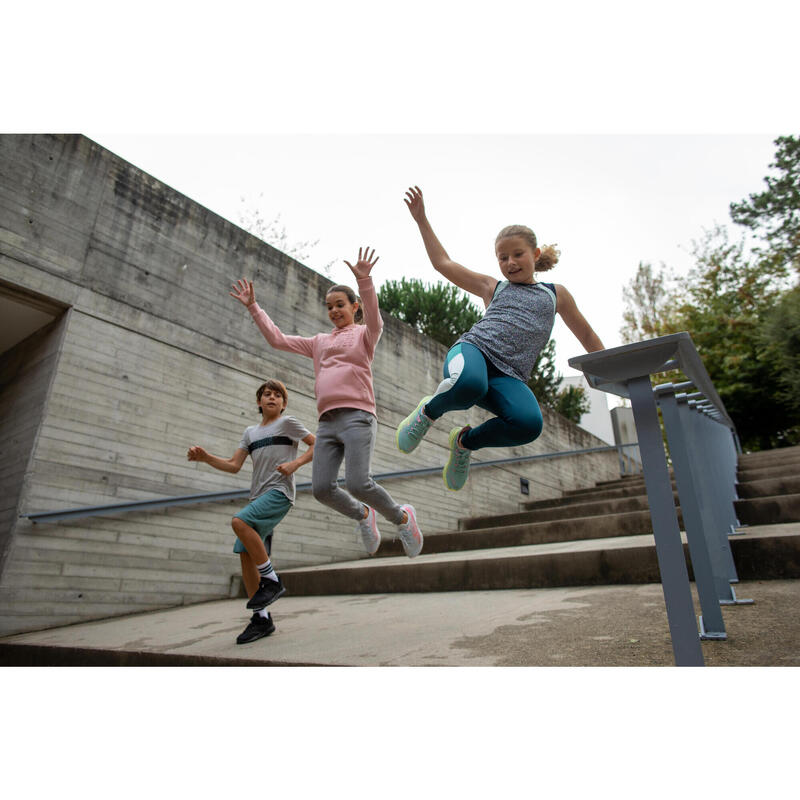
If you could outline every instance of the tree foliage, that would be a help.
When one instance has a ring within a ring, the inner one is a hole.
[[[783,293],[783,269],[771,259],[745,255],[743,241],[731,242],[725,228],[718,226],[693,245],[695,266],[689,273],[683,300],[678,310],[678,319],[682,329],[688,331],[727,410],[736,425],[742,445],[747,448],[760,449],[777,446],[790,441],[793,418],[791,410],[780,398],[781,375],[778,363],[766,355],[762,331],[765,320]]]
[[[580,386],[568,385],[558,393],[554,409],[556,411],[577,424],[579,424],[583,415],[589,411],[590,407],[590,402],[587,394],[584,388]]]
[[[625,344],[664,335],[674,331],[677,290],[675,286],[675,277],[663,264],[656,272],[650,263],[639,262],[635,276],[627,286],[623,287],[623,326],[619,331]]]
[[[775,161],[768,165],[778,172],[765,177],[766,191],[750,194],[748,199],[730,205],[730,214],[733,222],[748,227],[769,245],[762,252],[800,271],[800,137],[782,136],[775,140],[776,150]]]
[[[280,214],[268,220],[262,214],[258,207],[246,206],[244,211],[239,214],[238,224],[245,230],[278,250],[303,263],[307,263],[311,257],[311,253],[320,240],[313,240],[291,241],[285,226],[281,223]],[[329,278],[334,261],[331,261],[321,267],[323,273]],[[246,203],[245,198],[241,197],[241,202]],[[264,195],[259,195],[260,200]]]
[[[550,408],[555,409],[558,400],[559,388],[563,377],[556,371],[555,360],[555,342],[552,338],[540,352],[532,370],[531,378],[528,384],[540,404]]]
[[[418,331],[449,347],[466,331],[480,319],[482,315],[478,308],[471,302],[468,296],[453,285],[440,282],[434,285],[428,285],[417,279],[403,278],[399,281],[386,281],[377,293],[381,308],[390,314],[410,324]]]
[[[800,442],[800,286],[790,284],[791,268],[800,269],[800,139],[790,136],[776,138],[775,174],[766,177],[767,190],[729,207],[733,221],[749,229],[749,238],[732,241],[726,228],[717,225],[692,244],[693,267],[685,281],[677,284],[663,271],[654,273],[650,265],[640,263],[636,277],[622,293],[626,305],[621,332],[626,342],[683,330],[688,331],[720,396],[736,426],[744,449],[761,449]],[[655,383],[673,379],[662,375],[654,377]]]
[[[780,298],[764,315],[764,321],[759,332],[759,342],[763,358],[774,364],[778,377],[778,387],[775,398],[793,414],[795,424],[792,439],[800,440],[800,373],[800,284],[784,294]]]

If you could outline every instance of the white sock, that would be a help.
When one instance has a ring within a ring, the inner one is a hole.
[[[265,608],[258,610],[258,614],[262,617],[268,619],[270,615],[266,608]]]
[[[268,578],[276,582],[278,581],[278,576],[271,564],[270,558],[265,563],[260,565],[256,565],[261,578]]]

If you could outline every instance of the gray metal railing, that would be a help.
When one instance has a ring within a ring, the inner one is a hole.
[[[43,523],[140,511],[146,511],[184,505],[190,505],[245,498],[249,497],[249,489],[243,489],[219,492],[203,493],[158,498],[114,504],[89,506],[58,510],[29,513],[19,516],[29,519],[34,523]],[[618,452],[619,464],[628,463],[628,474],[636,469],[637,460],[624,452],[638,447],[638,442],[620,445],[614,445],[492,460],[471,462],[471,470],[508,464],[551,459],[614,451]],[[375,480],[381,480],[422,476],[441,473],[443,465],[408,470],[388,472],[373,475]],[[310,481],[296,484],[296,491],[303,492],[312,490]],[[344,479],[339,479],[338,483],[344,483]]]
[[[631,399],[675,660],[679,666],[703,666],[700,639],[726,639],[720,604],[753,602],[737,599],[731,584],[738,580],[727,536],[737,525],[734,509],[737,455],[740,449],[734,426],[688,334],[684,332],[572,358],[569,365],[582,371],[591,387]],[[698,631],[671,484],[658,417],[659,406],[662,414],[701,610]],[[679,384],[662,384],[653,389],[649,376],[679,368],[689,381]],[[695,386],[697,391],[686,395],[682,390]]]

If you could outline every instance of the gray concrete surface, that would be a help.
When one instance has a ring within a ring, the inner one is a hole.
[[[0,663],[25,665],[198,664],[412,666],[672,666],[674,662],[661,584],[647,585],[383,595],[351,595],[282,598],[273,607],[277,630],[271,637],[238,647],[234,640],[248,620],[243,600],[220,601],[18,635],[0,640]],[[800,666],[800,580],[742,582],[737,587],[738,597],[753,598],[755,604],[722,607],[728,640],[701,643],[706,666]]]

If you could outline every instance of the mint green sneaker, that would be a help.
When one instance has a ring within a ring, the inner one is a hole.
[[[443,478],[446,488],[452,491],[457,491],[463,488],[468,478],[471,450],[461,447],[458,443],[459,436],[470,428],[468,426],[461,428],[453,428],[449,435],[450,456],[443,470]]]
[[[422,409],[433,396],[425,396],[416,407],[399,425],[396,432],[396,441],[399,450],[404,453],[411,453],[419,444],[427,431],[434,422],[422,413]]]

